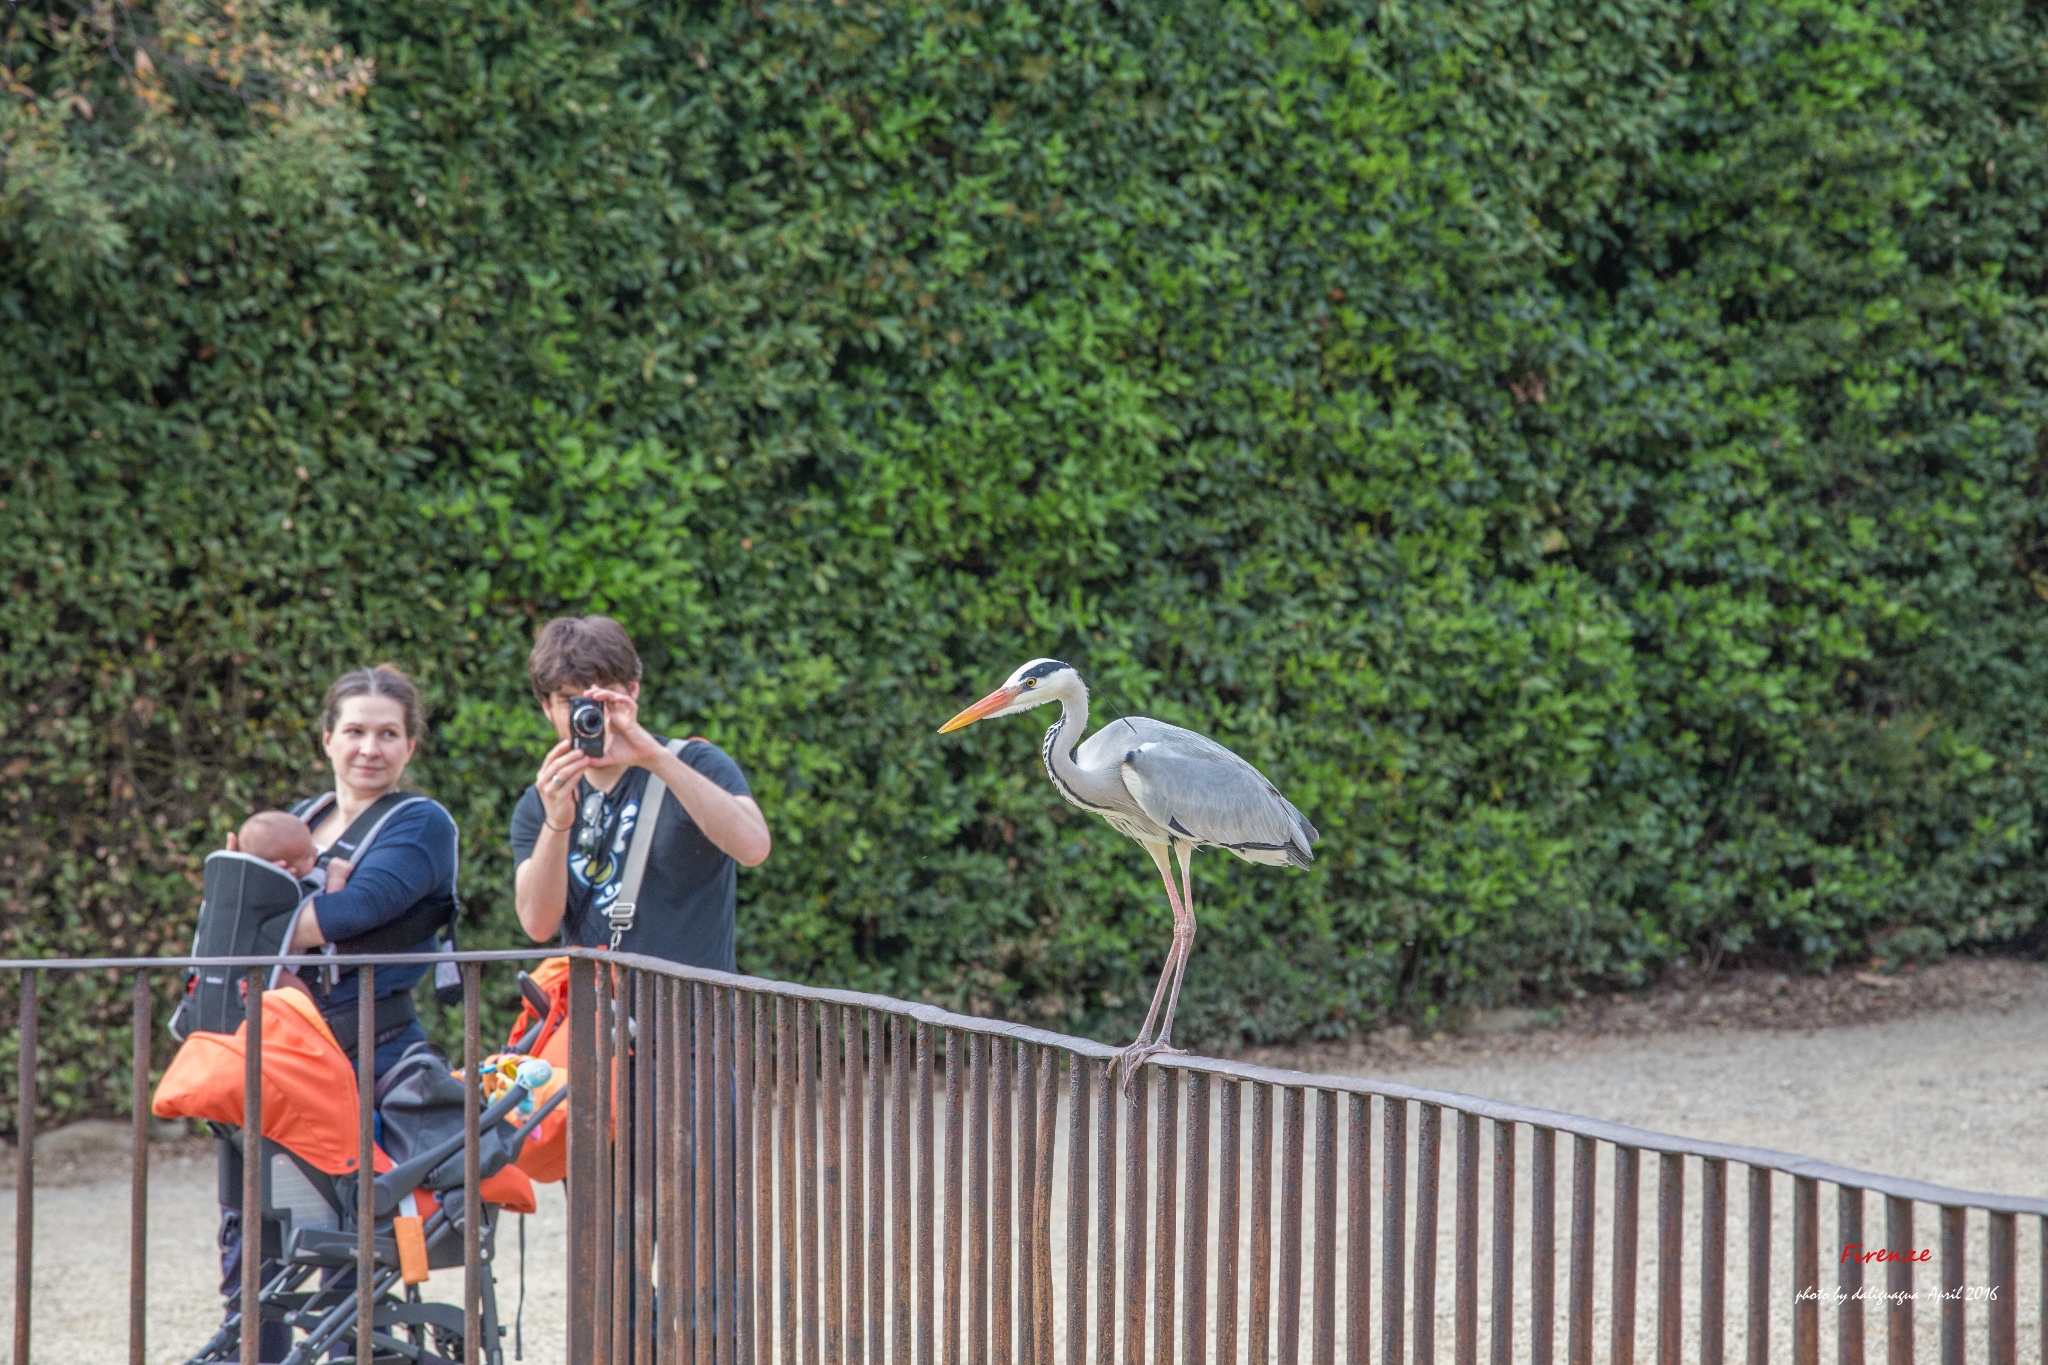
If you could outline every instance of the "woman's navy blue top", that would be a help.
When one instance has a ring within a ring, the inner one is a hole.
[[[424,902],[445,912],[437,921],[445,923],[455,909],[459,835],[453,818],[437,802],[422,800],[410,802],[392,813],[352,871],[343,891],[315,893],[311,901],[323,938],[332,943],[344,941],[391,923]],[[411,993],[432,963],[380,967],[376,974],[376,999]],[[323,1002],[329,1011],[357,999],[358,976],[347,970]],[[405,951],[427,953],[436,950],[436,934]],[[337,957],[336,966],[346,967],[347,957]]]

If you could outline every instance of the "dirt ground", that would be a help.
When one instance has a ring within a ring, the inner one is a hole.
[[[2048,1196],[2048,967],[2011,961],[1961,961],[1884,978],[1847,972],[1828,979],[1729,971],[1707,980],[1677,979],[1642,995],[1592,998],[1550,1013],[1498,1012],[1465,1021],[1465,1031],[1422,1039],[1389,1030],[1356,1047],[1263,1051],[1255,1059],[1305,1070],[1373,1075],[1692,1135],[1814,1155],[1840,1164],[1978,1189]],[[50,1134],[39,1156],[33,1359],[41,1363],[125,1359],[129,1182],[125,1128],[109,1125]],[[149,1361],[182,1362],[218,1321],[214,1165],[204,1143],[160,1142],[152,1153],[149,1250]],[[561,1360],[570,1268],[564,1264],[562,1192],[551,1186],[528,1225],[525,1359],[544,1365]],[[499,1246],[498,1293],[508,1325],[518,1296],[519,1248],[509,1230]],[[2039,1294],[2021,1295],[2021,1359],[2039,1362]],[[1917,1314],[1921,1358],[1936,1358],[1932,1308]],[[460,1273],[436,1273],[430,1296],[459,1303]],[[1654,1303],[1654,1267],[1646,1234],[1639,1300]],[[1742,1357],[1740,1297],[1731,1302],[1730,1358]],[[2040,1282],[2030,1231],[2022,1237],[2021,1276]],[[1778,1232],[1790,1228],[1789,1182],[1778,1181]],[[1982,1357],[1982,1311],[1973,1308],[1973,1360]],[[1697,1192],[1688,1195],[1689,1246],[1697,1236]],[[12,1276],[11,1245],[0,1249],[0,1284]],[[13,1190],[0,1191],[0,1219],[11,1225]],[[1744,1284],[1737,1236],[1728,1280]],[[1871,1312],[1872,1351],[1882,1350],[1880,1314]],[[1605,1301],[1607,1247],[1601,1242],[1598,1279]],[[1823,1360],[1833,1360],[1833,1328],[1824,1324]],[[1822,1243],[1833,1235],[1833,1210],[1823,1209]],[[1447,1359],[1452,1335],[1446,1317],[1438,1337]],[[1526,1296],[1516,1339],[1526,1343]]]

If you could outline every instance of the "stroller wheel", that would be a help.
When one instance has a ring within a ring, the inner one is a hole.
[[[466,1344],[462,1333],[437,1327],[431,1328],[436,1352],[447,1360],[457,1362],[461,1365],[472,1365],[466,1353]]]

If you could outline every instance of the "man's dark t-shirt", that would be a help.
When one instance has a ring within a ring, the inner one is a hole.
[[[710,841],[671,791],[662,801],[632,927],[622,936],[618,949],[728,973],[735,970],[736,862]],[[608,794],[579,781],[576,826],[571,835],[567,903],[562,929],[564,942],[577,946],[609,947],[612,927],[605,912],[617,898],[649,774],[645,768],[631,767]],[[728,754],[706,741],[686,743],[679,759],[730,794],[752,795],[744,773]],[[511,840],[516,866],[532,856],[545,816],[536,788],[529,786],[519,799],[512,817]]]

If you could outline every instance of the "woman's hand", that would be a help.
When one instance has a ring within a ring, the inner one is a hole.
[[[558,832],[567,830],[574,822],[577,812],[577,784],[582,775],[592,764],[592,759],[564,739],[552,747],[535,777],[534,784],[542,802],[545,822]]]

